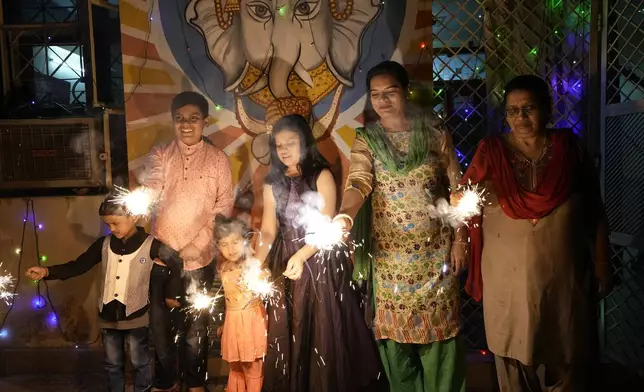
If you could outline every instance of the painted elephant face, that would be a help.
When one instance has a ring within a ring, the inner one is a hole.
[[[265,72],[256,83],[245,91],[238,91],[242,95],[251,94],[268,86],[275,97],[280,98],[292,96],[287,84],[289,75],[294,72],[306,83],[312,87],[314,82],[308,72],[325,62],[336,78],[346,86],[352,86],[352,74],[359,60],[361,35],[380,10],[380,0],[280,0],[250,0],[229,0],[223,5],[221,0],[191,0],[186,11],[186,20],[201,32],[206,42],[210,56],[223,72],[227,91],[236,90],[251,65]]]

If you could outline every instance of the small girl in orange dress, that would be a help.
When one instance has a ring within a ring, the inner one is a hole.
[[[261,392],[263,377],[263,358],[266,352],[267,344],[267,322],[266,311],[262,299],[242,285],[242,274],[246,267],[247,257],[250,253],[250,247],[246,237],[249,232],[246,225],[239,220],[218,215],[215,221],[215,239],[219,250],[224,259],[218,268],[223,285],[226,309],[224,325],[217,330],[217,334],[222,338],[222,358],[229,363],[229,374],[227,392]]]

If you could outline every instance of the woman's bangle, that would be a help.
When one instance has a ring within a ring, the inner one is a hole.
[[[354,222],[352,218],[349,215],[345,214],[337,214],[333,219],[334,222],[340,219],[344,219],[348,221],[349,222],[349,226],[348,230],[350,230],[353,226]]]

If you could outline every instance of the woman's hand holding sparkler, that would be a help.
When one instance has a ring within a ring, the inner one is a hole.
[[[468,242],[458,240],[453,242],[451,252],[450,259],[452,267],[452,272],[457,276],[467,268]]]
[[[31,279],[34,280],[41,280],[49,275],[48,269],[45,267],[30,267],[26,272],[26,276]]]
[[[439,219],[445,224],[457,229],[467,225],[470,219],[481,214],[483,202],[485,201],[484,194],[486,189],[482,189],[477,185],[473,185],[469,184],[452,193],[450,203],[443,198],[436,199],[429,189],[426,189],[426,193],[432,204],[429,213],[432,218]]]
[[[283,275],[292,280],[296,280],[300,279],[303,272],[303,266],[306,261],[296,254],[289,259],[286,269],[283,274]]]
[[[353,225],[353,220],[349,215],[345,214],[338,214],[333,218],[332,223],[338,225],[345,234],[346,237],[351,229],[352,229]]]

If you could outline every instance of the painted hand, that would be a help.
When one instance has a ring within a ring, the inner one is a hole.
[[[452,272],[457,276],[461,274],[467,267],[467,262],[468,244],[465,242],[454,242],[451,251],[450,259]]]
[[[26,276],[34,280],[40,280],[49,275],[48,270],[48,269],[44,267],[30,267],[26,272]]]
[[[191,261],[199,259],[201,255],[201,253],[197,247],[192,244],[189,244],[181,250],[180,255],[179,255],[182,260],[187,261]]]
[[[283,275],[292,280],[299,280],[303,272],[303,266],[306,260],[302,260],[299,256],[293,255],[289,260],[285,271]]]

